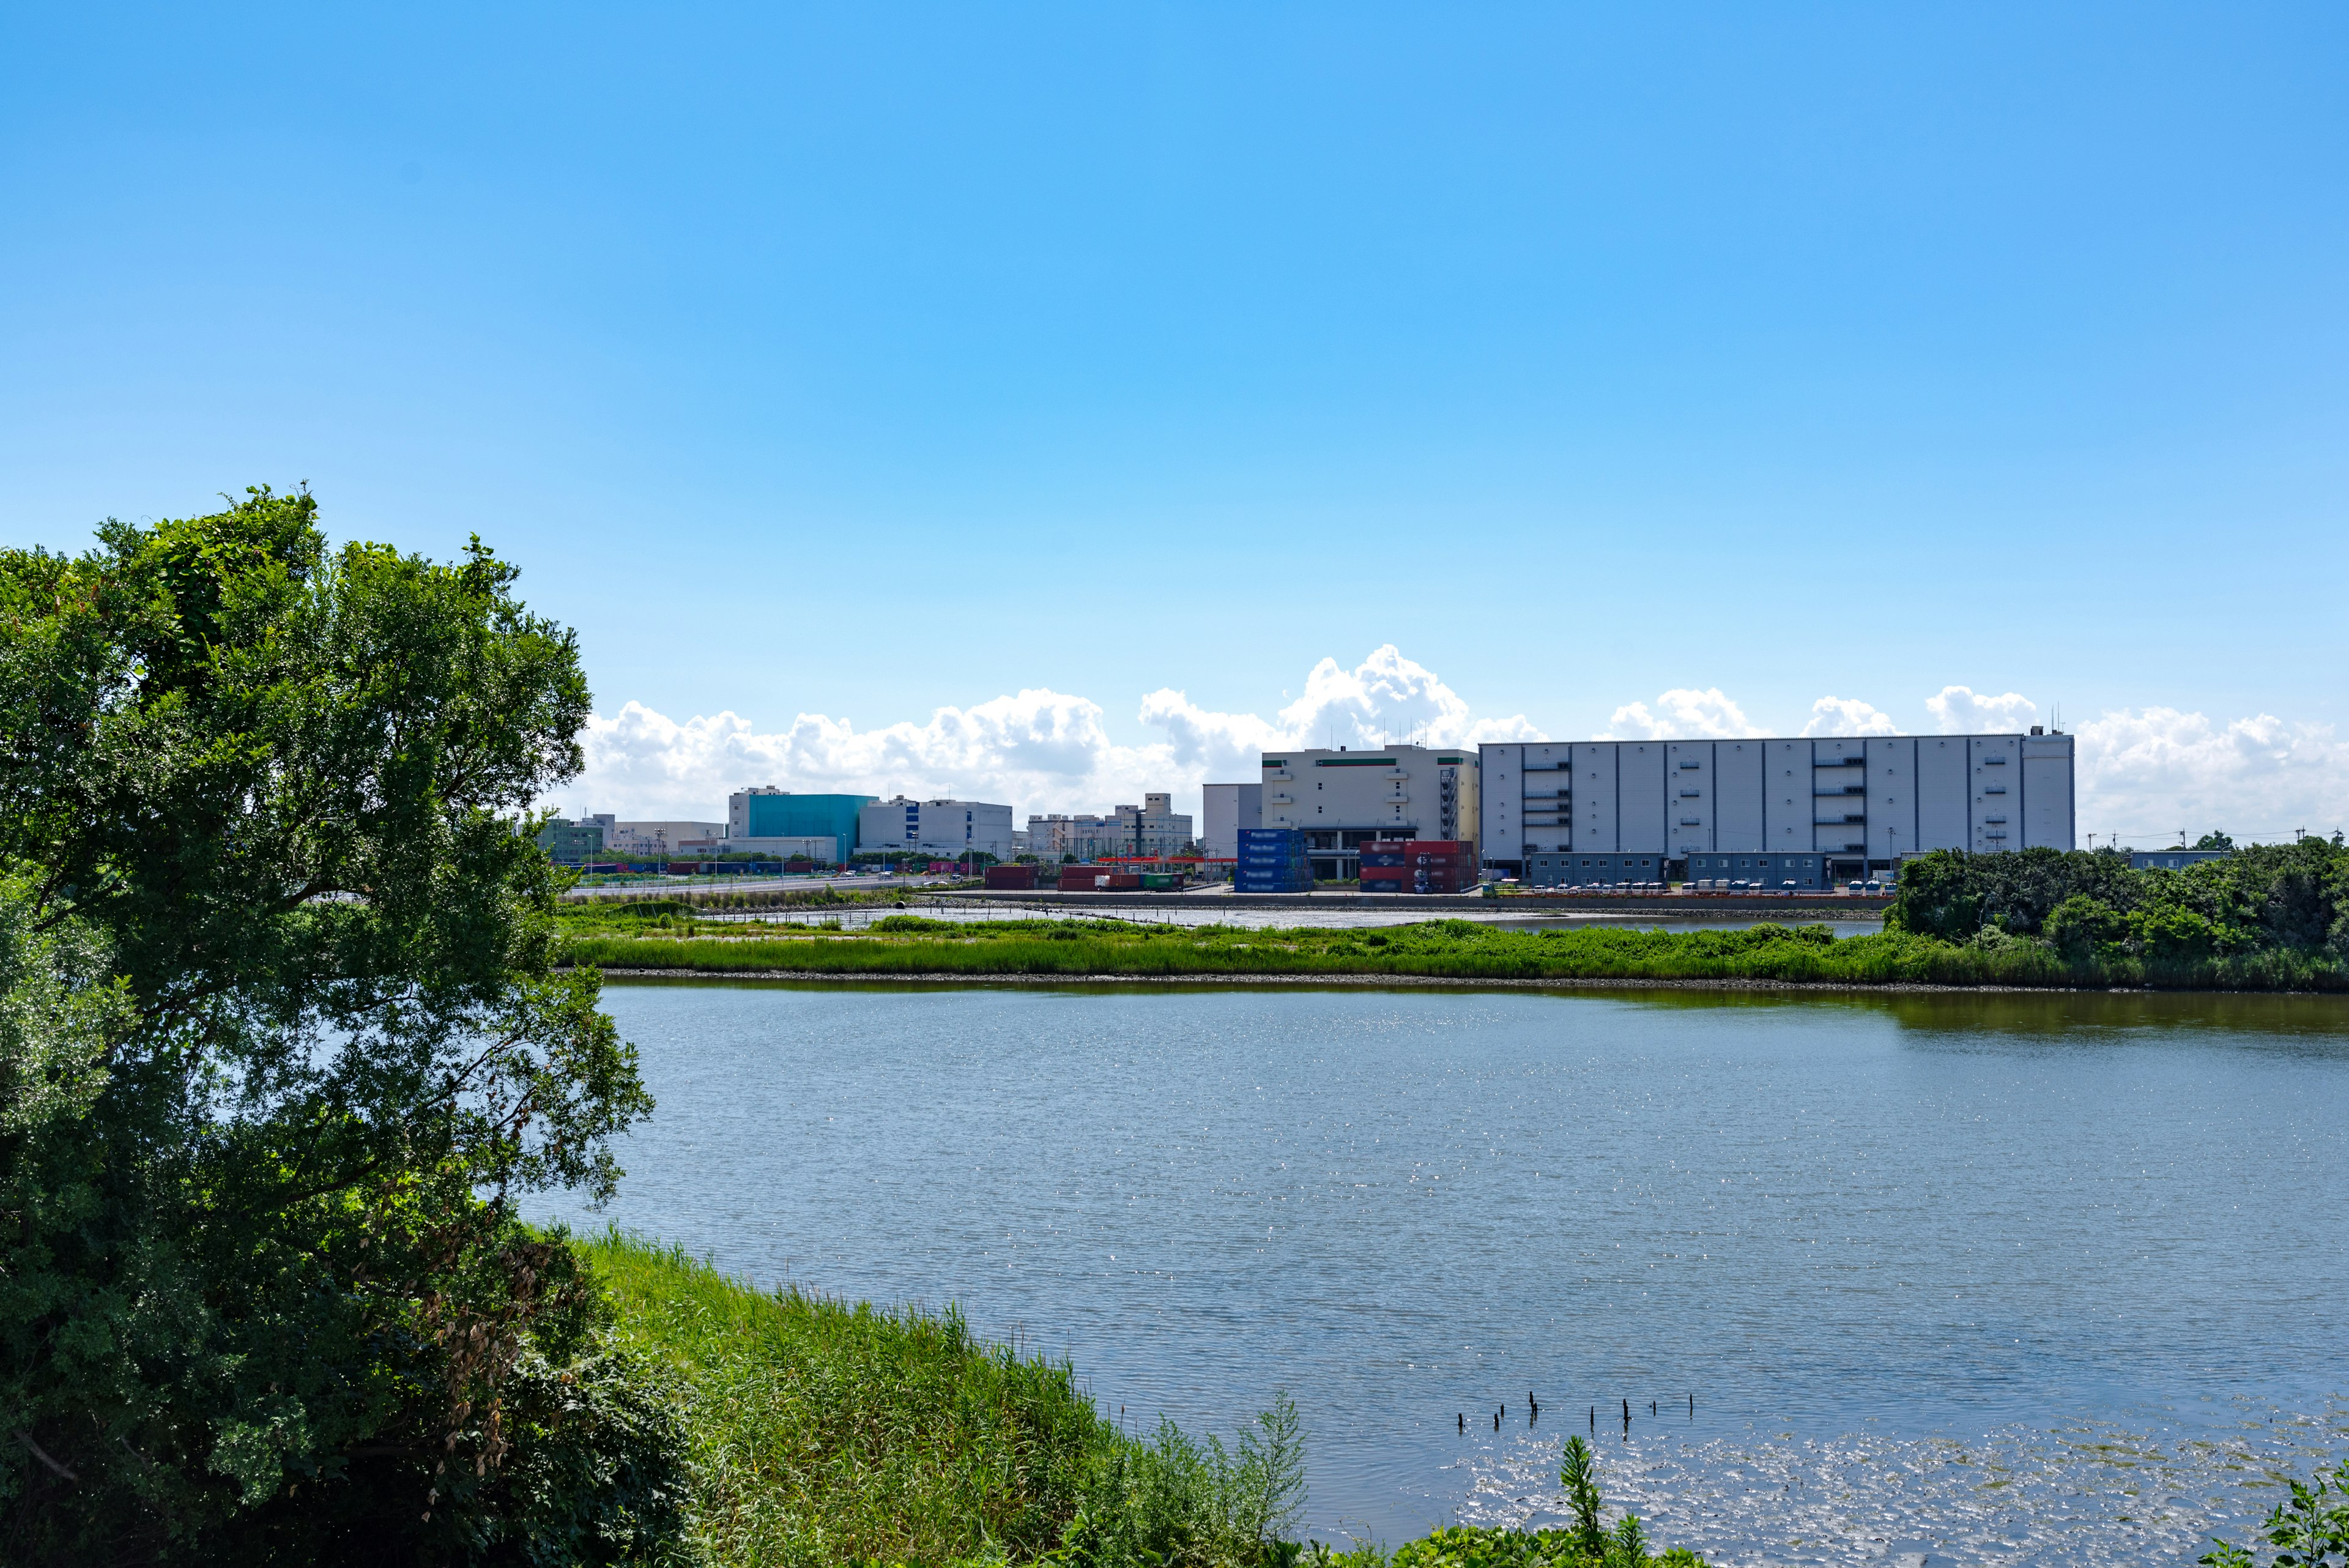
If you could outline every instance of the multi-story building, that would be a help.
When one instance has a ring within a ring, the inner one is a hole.
[[[1209,859],[1225,860],[1235,859],[1238,852],[1238,835],[1241,830],[1263,826],[1262,803],[1265,787],[1259,783],[1234,784],[1209,784],[1203,785],[1202,829],[1200,838],[1203,852]]]
[[[549,858],[560,864],[577,865],[595,859],[604,852],[602,826],[592,820],[582,822],[558,817],[549,822],[538,832],[535,841]]]
[[[1363,751],[1293,750],[1262,755],[1262,826],[1303,830],[1315,879],[1352,879],[1359,875],[1361,845],[1378,840],[1434,839],[1477,840],[1481,801],[1476,781],[1481,759],[1475,752],[1399,745]]]
[[[1117,822],[1127,841],[1136,847],[1126,853],[1148,857],[1166,857],[1185,854],[1195,847],[1194,820],[1190,815],[1173,812],[1170,793],[1145,793],[1142,805],[1119,805],[1113,808]]]
[[[770,785],[754,787],[730,795],[726,840],[802,838],[825,836],[834,841],[831,863],[846,863],[857,846],[859,811],[876,797],[845,794],[796,794]]]
[[[1049,862],[1072,856],[1082,862],[1109,857],[1160,857],[1184,854],[1194,845],[1193,817],[1172,811],[1170,793],[1146,793],[1141,805],[1120,805],[1106,815],[1030,815],[1028,822],[1029,852]]]
[[[1028,821],[1029,852],[1046,862],[1055,862],[1072,857],[1082,862],[1097,859],[1105,855],[1117,856],[1118,825],[1115,818],[1091,815],[1031,815]]]
[[[1482,852],[1485,862],[1520,874],[1536,855],[1651,856],[1696,867],[1692,857],[1764,853],[1819,857],[1820,875],[1832,878],[1890,868],[1904,856],[1943,847],[1985,852],[2044,846],[2067,850],[2075,845],[2073,736],[2033,729],[2030,734],[1620,741],[1491,744],[1482,747]]]
[[[595,822],[604,827],[604,848],[615,856],[642,856],[659,859],[688,849],[709,849],[726,834],[725,823],[680,820],[619,822],[607,813],[583,819]]]
[[[864,853],[895,851],[945,856],[984,854],[1007,861],[1016,853],[1010,805],[949,799],[917,801],[901,795],[886,802],[868,802],[858,812],[859,844]]]

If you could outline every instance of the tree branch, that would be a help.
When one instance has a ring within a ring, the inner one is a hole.
[[[27,1431],[20,1429],[16,1435],[19,1440],[39,1462],[57,1476],[69,1482],[78,1483],[78,1477],[72,1469],[60,1463],[43,1449]]]

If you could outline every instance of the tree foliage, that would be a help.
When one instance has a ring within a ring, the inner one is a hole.
[[[2349,957],[2349,848],[2337,837],[2248,847],[2179,869],[2132,870],[2126,857],[2113,852],[2062,852],[2043,848],[1988,856],[1944,850],[1905,863],[1887,926],[1963,944],[1989,933],[2041,940],[2075,966],[2133,960],[2152,975],[2188,971],[2217,961],[2283,955],[2339,968]]]
[[[11,1562],[615,1560],[642,1552],[674,1521],[676,1445],[660,1399],[602,1345],[603,1309],[568,1248],[522,1228],[515,1200],[551,1185],[612,1190],[611,1136],[649,1109],[631,1053],[597,1009],[595,976],[554,969],[555,872],[519,830],[534,798],[576,771],[588,699],[573,636],[517,602],[513,569],[477,541],[452,565],[360,543],[328,550],[310,496],[254,490],[217,514],[142,526],[108,523],[89,553],[0,552],[0,1334],[8,1459],[0,1463],[0,1556]]]

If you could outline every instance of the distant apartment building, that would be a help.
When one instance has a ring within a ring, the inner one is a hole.
[[[1473,750],[1398,745],[1365,750],[1292,750],[1262,755],[1261,822],[1266,829],[1294,828],[1303,832],[1313,877],[1318,880],[1353,879],[1359,876],[1361,845],[1390,840],[1476,840],[1479,822],[1478,753]]]
[[[1796,856],[1804,875],[1831,879],[1893,867],[1901,857],[1942,847],[1985,853],[2039,846],[2074,848],[2074,737],[2034,731],[2028,734],[1619,741],[1494,744],[1482,747],[1482,855],[1486,864],[1526,870],[1536,857],[1571,856],[1575,863],[1544,861],[1564,881],[1608,879],[1581,877],[1583,857],[1643,857],[1686,863],[1690,877],[1744,878],[1753,870],[1736,857],[1775,855],[1774,877]]]
[[[770,785],[751,788],[730,794],[724,841],[731,847],[755,851],[766,847],[755,841],[823,837],[832,840],[832,854],[823,857],[826,863],[845,863],[858,847],[859,813],[876,797],[846,794],[798,794]]]
[[[1193,817],[1172,810],[1170,793],[1146,793],[1141,805],[1121,805],[1106,815],[1030,815],[1027,829],[1030,853],[1044,860],[1056,861],[1071,856],[1081,861],[1130,857],[1158,857],[1185,854],[1195,845]]]
[[[1200,841],[1203,853],[1211,859],[1237,859],[1241,830],[1263,827],[1262,804],[1264,789],[1260,783],[1208,784],[1204,785]]]
[[[894,851],[945,856],[984,854],[1007,861],[1016,853],[1010,805],[954,799],[915,800],[900,795],[887,802],[870,801],[860,808],[858,822],[860,853]]]

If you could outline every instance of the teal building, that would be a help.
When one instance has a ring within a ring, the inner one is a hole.
[[[859,844],[858,821],[860,810],[877,797],[845,794],[799,794],[766,787],[739,793],[730,799],[729,837],[736,838],[830,836],[835,841],[837,863],[845,866]]]

